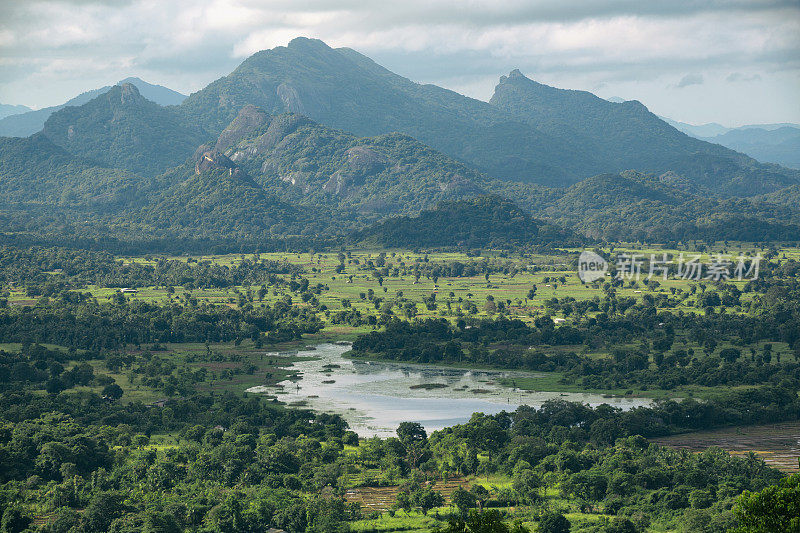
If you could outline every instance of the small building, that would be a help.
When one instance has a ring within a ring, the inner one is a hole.
[[[138,291],[138,289],[132,288],[123,288],[119,289],[119,292],[123,294],[136,294]]]

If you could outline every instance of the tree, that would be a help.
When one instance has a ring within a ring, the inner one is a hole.
[[[416,468],[420,458],[425,452],[425,446],[427,442],[427,435],[421,424],[414,422],[403,422],[398,426],[397,433],[398,437],[405,447],[407,458],[411,468]]]
[[[451,494],[451,503],[458,509],[462,516],[466,516],[468,510],[475,507],[477,500],[474,494],[463,489],[460,487]]]
[[[406,445],[412,443],[421,443],[427,441],[427,435],[425,430],[422,425],[416,422],[401,422],[396,431],[399,439]]]
[[[534,503],[540,499],[539,492],[542,482],[540,476],[535,473],[532,469],[526,468],[515,469],[513,476],[513,488],[519,495],[522,500],[530,504]]]
[[[412,506],[411,496],[408,492],[404,490],[399,492],[396,496],[395,502],[392,507],[392,508],[396,510],[400,509],[405,510],[406,514],[410,513]]]
[[[309,503],[307,509],[307,517],[308,525],[306,531],[310,533],[336,533],[343,532],[348,530],[347,521],[352,518],[356,518],[350,516],[343,500],[339,498],[317,498]]]
[[[606,526],[604,529],[604,533],[637,533],[638,529],[632,521],[623,517],[614,517]]]
[[[778,484],[770,486],[760,492],[754,493],[745,491],[740,498],[735,508],[735,513],[740,523],[740,527],[734,531],[741,533],[800,532],[800,474],[796,474],[781,480]]]
[[[444,505],[444,498],[441,493],[428,488],[422,490],[416,491],[413,496],[414,503],[425,516],[429,510]]]
[[[567,518],[561,513],[553,511],[550,511],[543,514],[539,522],[539,532],[544,533],[569,533],[571,526],[571,524]]]
[[[94,497],[83,514],[84,524],[84,529],[88,532],[103,532],[108,530],[108,527],[114,519],[120,516],[125,512],[124,501],[122,494],[115,492],[101,492]]]
[[[470,492],[476,497],[476,501],[480,509],[482,510],[485,503],[490,497],[489,491],[483,486],[479,484],[475,484],[471,486]]]
[[[123,393],[123,389],[116,383],[112,383],[103,388],[102,394],[104,397],[109,398],[114,400],[118,400],[122,397]]]
[[[737,349],[733,348],[726,348],[721,350],[719,354],[722,359],[730,363],[734,362],[741,356],[741,351]]]
[[[73,528],[79,524],[80,516],[74,509],[67,507],[60,507],[57,511],[42,528],[42,533],[69,533]]]
[[[22,508],[16,505],[10,505],[3,513],[1,522],[0,523],[0,530],[3,533],[19,533],[25,530],[31,522],[31,518],[26,514]]]
[[[448,525],[443,529],[434,531],[441,533],[527,533],[530,531],[519,523],[517,523],[511,528],[504,524],[498,510],[491,510],[483,512],[472,511],[466,519],[462,517],[450,518]]]
[[[181,533],[182,529],[173,516],[167,513],[152,512],[147,515],[145,522],[145,526],[143,530],[144,533]]]

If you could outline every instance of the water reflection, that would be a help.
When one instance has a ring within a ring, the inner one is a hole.
[[[292,368],[299,372],[299,381],[285,381],[280,384],[282,388],[252,387],[247,392],[277,393],[280,400],[289,404],[300,404],[318,411],[341,414],[360,436],[391,436],[401,421],[417,421],[430,431],[467,421],[473,412],[495,414],[503,410],[510,411],[523,404],[539,406],[547,400],[556,398],[596,405],[604,403],[623,408],[649,404],[649,400],[637,398],[605,398],[596,394],[522,391],[498,385],[501,379],[513,379],[536,374],[514,371],[468,370],[402,363],[355,361],[343,358],[342,354],[349,350],[349,346],[337,344],[320,344],[315,350],[301,351],[297,355],[315,358],[294,363]],[[279,358],[280,354],[268,354]]]

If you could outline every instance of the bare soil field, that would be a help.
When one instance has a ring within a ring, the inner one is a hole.
[[[654,439],[653,442],[674,448],[700,452],[710,447],[719,447],[733,454],[743,455],[752,452],[759,456],[768,464],[784,472],[798,472],[798,460],[800,456],[800,421],[758,426],[727,428],[717,430],[697,432]]]
[[[385,511],[392,507],[400,490],[400,486],[388,486],[386,487],[360,487],[347,490],[345,498],[348,502],[356,502],[360,503],[363,509],[371,511]],[[444,481],[439,481],[434,485],[434,490],[441,492],[444,497],[446,502],[449,503],[451,494],[459,487],[469,490],[470,484],[465,478],[455,478]]]

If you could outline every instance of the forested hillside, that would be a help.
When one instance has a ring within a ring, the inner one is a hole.
[[[455,246],[470,248],[514,249],[528,245],[543,245],[570,246],[579,245],[585,241],[575,234],[559,227],[536,220],[509,200],[496,196],[480,196],[473,199],[441,203],[435,209],[422,211],[418,216],[391,218],[355,234],[354,238],[362,245],[376,245],[386,248],[396,247],[411,248],[441,248]]]
[[[134,85],[127,83],[113,88],[80,107],[66,107],[49,116],[42,132],[55,143],[76,155],[93,159],[106,165],[120,168],[150,176],[158,174],[185,161],[206,138],[205,131],[181,117],[173,108],[162,107],[144,98]]]

